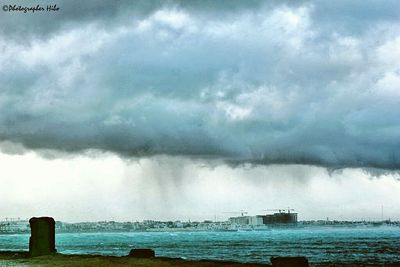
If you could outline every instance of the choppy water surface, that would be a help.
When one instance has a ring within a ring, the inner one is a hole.
[[[363,264],[373,264],[383,265],[388,263],[400,265],[400,227],[381,227],[379,228],[314,228],[292,229],[274,229],[267,231],[223,232],[141,232],[119,233],[64,233],[56,235],[57,250],[62,253],[69,254],[92,254],[115,255],[127,255],[131,248],[147,247],[153,248],[158,256],[179,257],[190,259],[215,259],[232,260],[244,262],[255,262],[270,263],[270,256],[306,256],[313,266],[330,263]],[[17,234],[13,235],[0,235],[0,250],[27,250],[29,235],[25,234]]]

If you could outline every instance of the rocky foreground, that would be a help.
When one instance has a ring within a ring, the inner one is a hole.
[[[29,257],[28,252],[0,252],[0,266],[81,266],[79,267],[89,266],[143,266],[141,267],[154,266],[160,267],[167,266],[194,266],[209,267],[220,266],[229,267],[272,266],[267,264],[262,264],[242,263],[222,261],[202,260],[185,260],[177,258],[156,257],[144,259],[126,256],[122,257],[93,255],[68,255],[56,253],[51,255],[33,257]]]

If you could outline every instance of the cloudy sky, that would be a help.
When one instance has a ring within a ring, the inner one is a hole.
[[[399,195],[400,187],[400,1],[389,1],[104,1],[52,0],[28,1],[0,0],[2,7],[0,21],[0,218],[50,215],[60,220],[75,221],[85,220],[188,219],[223,219],[242,209],[260,215],[264,209],[291,207],[297,210],[300,219],[381,219],[383,206],[385,218],[400,219]],[[24,7],[58,5],[59,11],[12,11],[10,4]]]

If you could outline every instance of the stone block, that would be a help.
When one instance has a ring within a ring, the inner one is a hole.
[[[271,262],[273,267],[309,267],[308,259],[305,257],[271,257]]]
[[[29,241],[29,254],[32,256],[48,255],[56,252],[55,245],[55,222],[53,218],[49,217],[34,217],[29,220],[31,231],[31,235]]]
[[[154,250],[150,249],[143,248],[145,249],[132,249],[129,254],[130,257],[141,258],[148,258],[155,257],[155,253]]]

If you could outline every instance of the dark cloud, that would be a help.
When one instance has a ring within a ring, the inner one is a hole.
[[[183,0],[169,1],[155,0],[151,1],[143,0],[118,0],[112,1],[90,0],[85,1],[73,0],[48,0],[38,1],[28,0],[23,2],[14,0],[0,0],[1,5],[20,5],[24,7],[55,5],[61,8],[59,12],[39,12],[34,14],[30,12],[25,13],[19,12],[4,12],[0,19],[1,26],[0,33],[9,38],[15,38],[22,41],[25,37],[36,38],[47,38],[58,31],[68,29],[89,23],[98,23],[110,30],[117,25],[136,20],[140,20],[162,8],[175,8],[216,20],[222,20],[239,16],[244,13],[253,14],[261,9],[270,10],[284,6],[294,7],[307,6],[312,7],[311,15],[325,30],[346,32],[352,34],[364,31],[377,22],[388,21],[397,21],[400,15],[397,11],[400,7],[398,1],[392,0],[383,2],[375,0],[361,1],[301,1],[280,0],[272,1],[250,0],[222,0],[218,1],[206,0],[198,0],[187,1]]]
[[[19,12],[5,12],[0,18],[1,27],[0,32],[3,36],[23,40],[27,38],[47,38],[58,31],[67,30],[71,28],[78,27],[83,24],[93,23],[97,23],[110,30],[119,24],[123,24],[131,21],[140,20],[163,7],[180,8],[191,12],[213,17],[218,17],[227,15],[234,16],[239,13],[255,10],[266,4],[259,0],[237,1],[171,1],[155,0],[151,1],[145,0],[118,0],[112,1],[90,0],[85,1],[75,0],[46,0],[40,1],[28,0],[23,2],[14,0],[0,0],[1,6],[6,5],[13,5],[25,7],[33,7],[37,5],[44,7],[48,5],[56,5],[61,9],[57,12],[39,12],[35,13],[29,12],[25,13]],[[270,6],[284,4],[284,2],[276,1],[271,1]]]
[[[6,13],[1,16],[0,57],[0,140],[24,145],[27,149],[47,149],[75,153],[95,149],[114,152],[126,157],[137,157],[163,154],[223,159],[234,164],[246,162],[261,164],[309,164],[327,166],[331,168],[354,167],[400,169],[399,91],[400,79],[398,64],[400,58],[399,17],[391,10],[396,8],[397,2],[388,2],[374,8],[352,2],[294,2],[224,1],[123,1],[117,2],[67,1],[59,3],[61,12],[49,14],[28,14]]]

